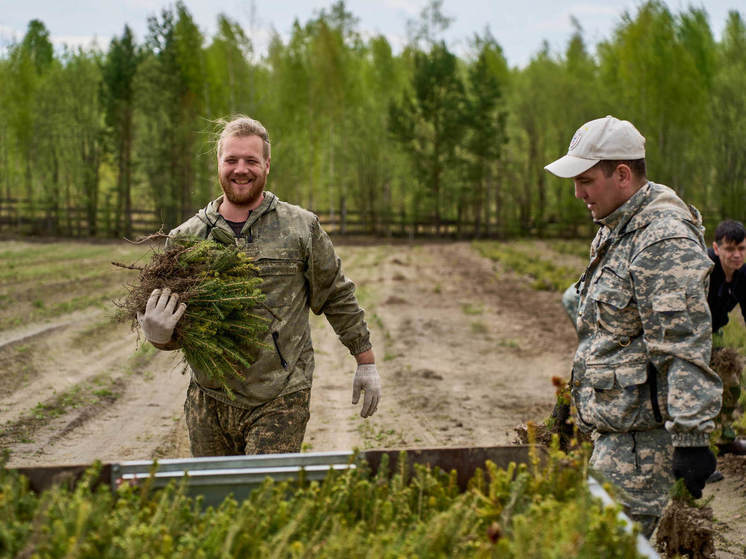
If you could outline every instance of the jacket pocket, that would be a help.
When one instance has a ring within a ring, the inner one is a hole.
[[[686,294],[684,290],[677,290],[658,293],[653,296],[652,301],[652,309],[657,321],[661,328],[663,339],[672,339],[674,340],[691,335],[694,330],[689,311]]]
[[[263,277],[270,276],[292,276],[302,272],[303,268],[302,261],[298,260],[272,259],[268,258],[260,258],[256,263],[259,268],[259,275]]]
[[[650,416],[649,393],[647,385],[647,359],[620,363],[587,364],[586,369],[587,382],[592,390],[586,391],[587,400],[584,404],[583,416],[601,432],[623,432],[649,427]]]
[[[597,324],[599,328],[617,337],[628,339],[638,335],[642,329],[642,325],[637,306],[633,298],[633,291],[630,277],[626,270],[613,270],[608,267],[604,267],[589,295],[595,307]],[[624,339],[620,342],[624,346]]]
[[[253,261],[258,269],[257,275],[263,280],[259,288],[265,293],[267,305],[274,309],[278,309],[299,304],[305,305],[306,286],[303,271],[304,265],[302,259],[286,258],[262,255]]]

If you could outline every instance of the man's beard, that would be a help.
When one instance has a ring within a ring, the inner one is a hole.
[[[221,180],[221,186],[227,200],[233,204],[240,206],[250,205],[256,202],[261,197],[266,181],[266,179],[260,181],[256,180],[252,183],[251,187],[248,191],[238,192],[234,189],[234,185],[229,181],[225,183]]]

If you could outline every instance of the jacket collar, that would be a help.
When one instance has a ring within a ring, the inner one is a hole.
[[[262,203],[250,213],[248,220],[244,226],[244,230],[251,226],[262,216],[269,212],[274,211],[278,202],[278,197],[269,191],[265,191]],[[209,203],[204,209],[204,216],[213,227],[219,227],[233,234],[232,230],[225,220],[219,212],[219,208],[225,195],[222,195]]]
[[[622,205],[605,217],[595,221],[596,223],[608,229],[615,237],[620,235],[624,231],[625,227],[647,202],[650,196],[652,183],[648,182],[640,188],[626,201]]]
[[[608,228],[614,238],[634,231],[648,225],[657,219],[675,214],[681,219],[701,227],[701,216],[695,208],[684,203],[671,188],[650,181],[644,185],[623,204],[612,213],[596,222],[597,223]]]

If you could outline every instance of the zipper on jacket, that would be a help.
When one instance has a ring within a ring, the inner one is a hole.
[[[276,351],[280,359],[281,364],[284,369],[288,369],[288,364],[281,353],[278,341],[279,336],[279,332],[276,331],[272,332],[272,337]]]

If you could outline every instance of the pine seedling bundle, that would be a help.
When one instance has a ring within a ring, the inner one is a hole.
[[[148,298],[154,289],[170,288],[188,308],[176,326],[173,339],[180,344],[185,360],[221,384],[228,394],[233,395],[225,380],[232,375],[242,378],[241,370],[248,368],[256,358],[259,349],[265,345],[261,341],[269,326],[269,320],[256,312],[266,298],[260,288],[261,278],[257,276],[257,268],[246,255],[235,246],[186,236],[172,237],[165,248],[154,251],[150,262],[142,268],[126,266],[140,270],[138,281],[129,286],[129,293],[119,305],[123,317],[132,321],[133,327],[138,328],[137,314],[144,312]]]

